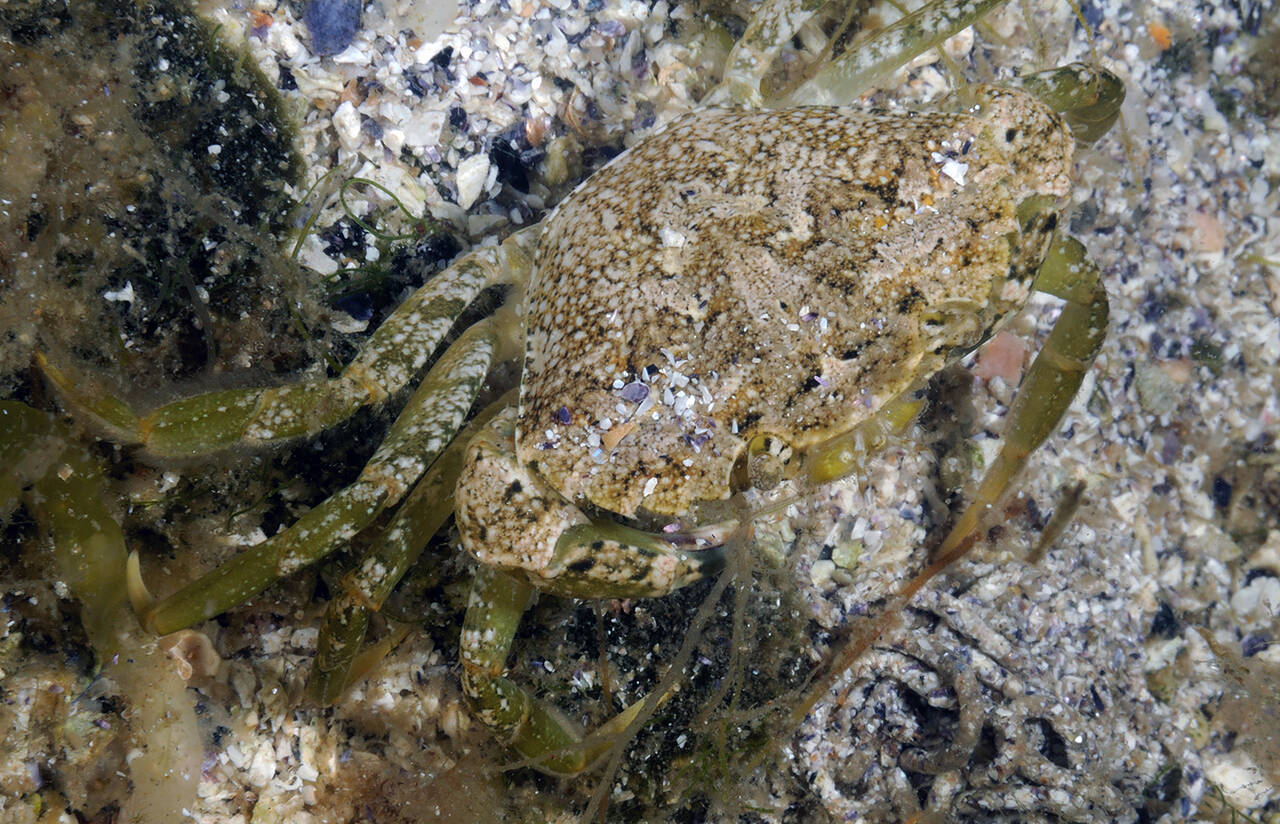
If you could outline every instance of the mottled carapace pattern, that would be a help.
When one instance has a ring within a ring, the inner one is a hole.
[[[662,515],[683,513],[695,501],[727,498],[732,465],[755,433],[774,434],[801,450],[848,430],[957,353],[973,347],[1024,300],[1050,232],[1022,239],[1015,215],[1019,202],[1039,194],[1058,204],[1068,193],[1073,140],[1057,116],[1025,93],[985,87],[971,113],[884,114],[837,106],[772,111],[705,110],[685,117],[620,157],[566,199],[547,225],[529,295],[526,358],[517,441],[519,457],[566,495],[630,517],[641,507]]]

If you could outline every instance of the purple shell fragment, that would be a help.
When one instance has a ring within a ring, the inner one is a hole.
[[[602,36],[614,38],[619,38],[626,34],[626,27],[621,21],[615,20],[604,20],[595,23],[595,30]]]
[[[636,403],[640,403],[646,399],[649,393],[649,387],[643,383],[638,381],[634,381],[625,385],[620,391],[620,397],[627,402]]]
[[[1243,639],[1241,643],[1241,648],[1242,656],[1248,658],[1256,654],[1269,648],[1270,644],[1266,637],[1250,634]]]

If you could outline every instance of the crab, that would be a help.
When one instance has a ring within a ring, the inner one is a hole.
[[[1063,416],[1106,334],[1107,296],[1078,242],[1056,231],[1069,194],[1073,148],[1107,130],[1123,94],[1118,79],[1081,64],[970,91],[939,112],[885,113],[841,105],[909,58],[971,24],[998,2],[952,5],[936,0],[781,90],[767,88],[768,65],[824,4],[774,0],[761,9],[729,56],[724,79],[695,111],[634,146],[580,185],[542,222],[464,256],[401,304],[336,379],[197,395],[140,415],[119,399],[85,389],[70,371],[40,358],[50,382],[70,405],[116,441],[140,444],[153,456],[184,456],[308,436],[399,392],[418,377],[463,309],[491,285],[510,287],[504,306],[465,331],[438,356],[359,478],[263,544],[250,548],[156,604],[145,591],[133,557],[130,590],[145,627],[163,635],[214,617],[348,542],[384,511],[399,507],[380,544],[346,579],[331,603],[312,676],[312,693],[326,703],[340,696],[369,619],[434,532],[454,514],[462,546],[479,562],[460,639],[463,690],[475,715],[530,764],[555,775],[581,772],[660,695],[632,704],[587,739],[503,673],[518,623],[535,590],[576,598],[657,597],[715,573],[758,511],[759,495],[788,484],[801,491],[855,473],[878,442],[907,428],[920,406],[913,393],[927,378],[990,338],[1039,289],[1066,301],[1055,328],[1023,380],[998,459],[911,589],[972,546],[980,520]],[[495,363],[522,363],[518,402],[507,396],[466,421],[481,384]]]

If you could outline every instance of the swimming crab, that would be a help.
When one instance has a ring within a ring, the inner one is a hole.
[[[490,285],[510,287],[504,307],[466,330],[436,359],[359,478],[278,534],[155,604],[140,585],[134,558],[133,592],[145,627],[166,634],[217,615],[346,543],[385,510],[400,506],[380,545],[349,575],[331,604],[311,682],[317,698],[331,702],[341,691],[369,619],[431,536],[453,513],[462,544],[479,562],[461,636],[462,686],[475,715],[525,758],[548,773],[577,773],[604,749],[599,735],[586,740],[503,672],[515,631],[534,590],[581,598],[660,596],[721,569],[727,540],[753,518],[747,493],[788,482],[803,488],[853,474],[871,446],[907,426],[919,405],[912,394],[929,376],[990,338],[1036,289],[1064,299],[1061,317],[1021,385],[1000,456],[934,556],[937,569],[972,545],[980,518],[1066,411],[1106,332],[1107,296],[1079,244],[1056,231],[1068,196],[1074,144],[1096,139],[1114,119],[1123,89],[1110,73],[1079,65],[968,91],[946,111],[885,114],[842,105],[914,55],[966,27],[998,2],[932,3],[778,91],[765,82],[770,63],[824,4],[774,0],[765,4],[730,54],[723,81],[696,112],[676,120],[591,176],[540,223],[468,253],[400,305],[336,379],[200,394],[140,415],[119,399],[83,390],[71,373],[42,358],[43,369],[63,398],[117,441],[140,444],[156,456],[183,456],[308,436],[400,391],[417,378],[463,310]],[[485,376],[497,362],[522,362],[518,404],[505,399],[463,425]],[[605,723],[605,732],[622,730],[639,714],[639,702]]]

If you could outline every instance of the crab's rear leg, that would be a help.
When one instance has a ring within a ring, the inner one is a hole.
[[[320,704],[333,704],[360,674],[354,664],[364,640],[372,612],[379,611],[389,595],[435,534],[453,513],[455,488],[467,446],[474,434],[488,424],[493,415],[514,404],[516,392],[512,389],[467,423],[404,500],[391,523],[378,539],[375,547],[342,579],[339,591],[329,603],[317,642],[317,651],[308,683],[309,694]]]
[[[973,24],[1006,0],[935,0],[862,39],[835,58],[816,64],[805,78],[788,89],[772,90],[763,87],[774,59],[804,24],[835,0],[774,0],[763,5],[756,13],[742,38],[736,43],[727,61],[723,81],[704,101],[715,105],[780,106],[825,103],[849,103],[884,81],[912,59]],[[842,37],[842,31],[836,31],[831,39]]]
[[[396,504],[452,439],[470,407],[489,368],[501,346],[500,324],[493,318],[471,327],[454,343],[426,377],[358,479],[311,510],[290,527],[261,544],[245,550],[161,602],[143,609],[143,624],[154,633],[166,634],[212,617],[256,595],[277,580],[327,556],[361,531],[382,511]]]
[[[42,353],[36,359],[52,386],[74,411],[113,442],[142,445],[150,454],[166,457],[202,455],[236,445],[270,444],[319,432],[349,417],[362,406],[380,401],[400,391],[419,374],[463,309],[486,287],[511,280],[512,274],[528,268],[522,264],[536,241],[538,228],[534,227],[512,235],[500,247],[486,247],[468,253],[405,300],[373,334],[350,364],[335,378],[311,380],[274,387],[256,387],[208,392],[169,403],[141,416],[125,401],[101,391],[68,368],[54,363]]]
[[[146,627],[161,634],[175,631],[223,612],[262,591],[274,581],[328,555],[368,525],[382,511],[400,501],[457,433],[494,359],[516,358],[523,344],[513,332],[521,327],[513,309],[507,308],[465,331],[440,358],[416,391],[357,480],[321,503],[288,529],[257,546],[244,551],[160,603],[152,605],[140,584],[134,587]],[[499,250],[491,250],[486,266],[502,268],[500,273],[491,276],[495,281],[522,282],[527,279],[529,258],[514,234]],[[455,315],[464,307],[451,305],[449,311]]]

